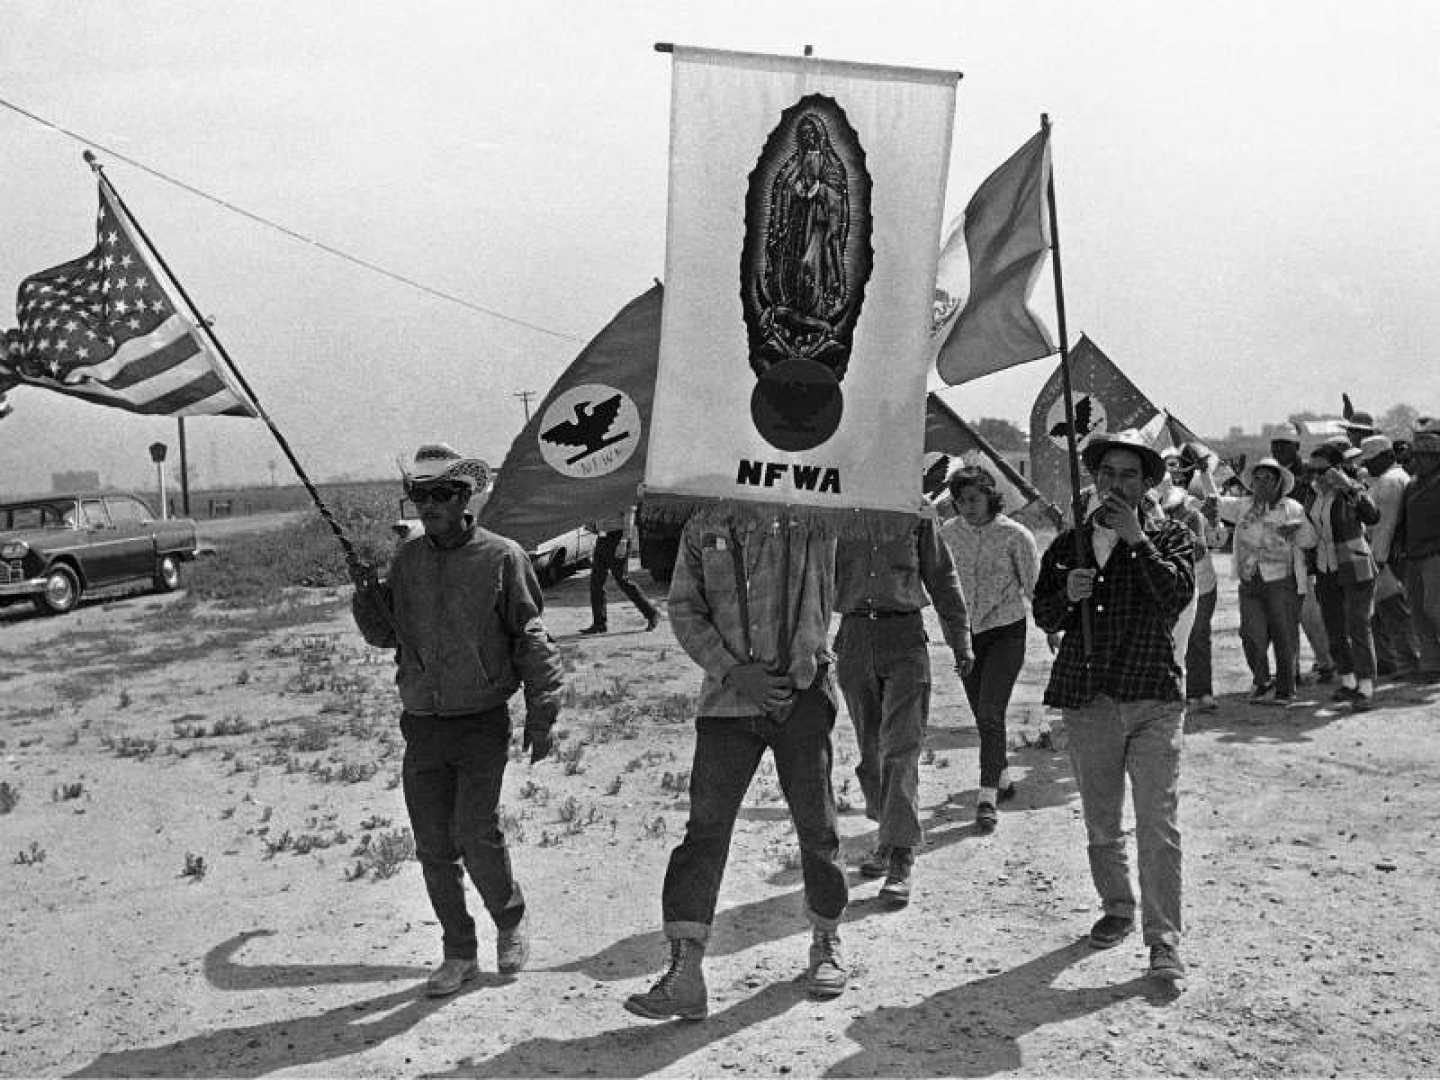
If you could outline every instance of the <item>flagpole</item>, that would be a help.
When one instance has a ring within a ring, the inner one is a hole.
[[[103,172],[103,167],[88,148],[82,156],[169,280],[189,310],[197,330],[204,333],[273,436],[322,517],[337,539],[353,576],[358,579],[363,572],[374,572],[362,562],[349,537],[324,501],[288,443],[214,332],[207,319],[202,315],[158,250]],[[382,604],[385,619],[402,647],[419,662],[419,654],[405,645],[392,611]]]
[[[1066,439],[1071,486],[1074,553],[1077,566],[1085,566],[1088,561],[1082,529],[1084,514],[1084,505],[1081,495],[1080,461],[1075,430],[1075,409],[1072,389],[1059,231],[1053,166],[1048,170],[1046,194],[1051,231],[1052,269],[1055,289],[1063,396],[1066,420]],[[1088,599],[1080,601],[1082,641],[1087,662],[1091,654],[1093,641],[1092,614]],[[1041,114],[1041,124],[1048,137],[1051,126],[1047,112]]]

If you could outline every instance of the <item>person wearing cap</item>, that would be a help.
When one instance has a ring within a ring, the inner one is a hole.
[[[608,619],[605,586],[607,576],[613,578],[616,584],[646,621],[646,631],[654,630],[660,621],[659,613],[628,574],[628,545],[627,538],[632,522],[630,510],[621,514],[593,523],[593,531],[598,535],[591,559],[589,587],[592,623],[578,632],[585,635],[605,634],[608,629]]]
[[[1417,668],[1418,657],[1411,624],[1411,613],[1404,585],[1389,562],[1394,533],[1400,516],[1405,488],[1411,477],[1396,461],[1392,441],[1382,433],[1366,437],[1360,445],[1359,463],[1368,474],[1367,486],[1381,517],[1370,529],[1369,538],[1377,568],[1374,614],[1371,621],[1377,664],[1377,675],[1409,678]]]
[[[1440,682],[1440,420],[1423,418],[1417,421],[1411,442],[1411,460],[1415,474],[1405,487],[1399,521],[1392,542],[1390,563],[1402,567],[1407,591],[1419,659],[1415,680],[1428,683]]]
[[[973,664],[970,618],[951,551],[940,539],[933,508],[927,504],[906,533],[892,538],[842,536],[836,548],[835,605],[842,618],[834,642],[838,680],[856,736],[859,754],[856,770],[868,818],[877,823],[876,847],[858,866],[863,878],[885,877],[880,898],[895,907],[909,902],[915,851],[923,839],[919,813],[919,762],[928,721],[931,673],[923,609],[933,601],[957,673],[963,680]]]
[[[1202,500],[1188,494],[1183,469],[1161,496],[1161,509],[1169,518],[1186,526],[1195,535],[1195,600],[1187,607],[1188,619],[1184,615],[1178,620],[1175,633],[1178,658],[1184,671],[1186,701],[1195,711],[1212,712],[1219,708],[1213,693],[1212,627],[1218,594],[1218,580],[1210,550],[1214,538],[1213,527],[1201,512]],[[1213,482],[1203,487],[1214,492]]]
[[[958,514],[941,528],[941,537],[953,556],[969,609],[974,664],[961,678],[979,735],[979,789],[976,802],[976,825],[987,833],[998,826],[998,802],[1013,798],[1017,791],[1008,771],[1006,714],[1013,689],[1024,664],[1028,597],[1032,594],[1038,573],[1039,551],[1032,532],[1003,513],[1003,501],[992,473],[980,466],[967,466],[957,470],[948,480],[948,490]]]
[[[516,880],[497,812],[512,736],[507,702],[523,684],[525,704],[523,743],[534,764],[549,754],[562,689],[559,653],[542,621],[543,597],[528,556],[517,543],[479,527],[466,508],[477,494],[485,494],[491,471],[481,459],[464,457],[446,444],[422,445],[404,474],[405,492],[417,508],[425,533],[400,545],[383,580],[364,564],[351,568],[356,585],[351,611],[364,638],[372,646],[394,649],[405,751],[401,772],[405,802],[430,903],[442,931],[443,961],[426,982],[429,996],[451,995],[478,975],[476,926],[466,907],[464,876],[467,872],[496,927],[497,967],[507,975],[523,969],[530,951],[525,896]]]
[[[1302,575],[1300,624],[1313,655],[1314,673],[1318,684],[1330,684],[1334,678],[1334,667],[1318,601],[1316,597],[1314,569],[1308,561]],[[1270,455],[1293,477],[1293,488],[1288,496],[1303,507],[1311,500],[1311,475],[1305,458],[1300,455],[1300,441],[1293,423],[1286,421],[1272,426],[1274,431],[1270,443]],[[1301,681],[1297,669],[1297,685]]]
[[[689,814],[683,840],[670,854],[661,895],[663,931],[670,948],[670,964],[647,991],[628,996],[623,1008],[642,1018],[700,1020],[708,1014],[708,993],[702,969],[735,825],[747,788],[768,749],[799,841],[805,912],[812,930],[805,986],[811,998],[830,999],[843,993],[847,980],[839,929],[848,901],[848,882],[840,859],[836,804],[831,779],[837,698],[830,673],[829,626],[834,604],[836,542],[786,511],[736,510],[737,504],[722,502],[692,515],[683,529],[668,600],[671,627],[681,646],[703,671],[689,790]]]
[[[1316,589],[1340,685],[1332,697],[1338,702],[1349,703],[1353,711],[1362,712],[1372,708],[1376,662],[1370,622],[1374,606],[1376,567],[1365,529],[1378,523],[1380,514],[1364,485],[1352,474],[1361,451],[1339,435],[1316,446],[1311,452],[1312,471],[1316,474],[1314,491],[1306,512],[1316,532]]]
[[[1182,928],[1181,849],[1178,788],[1185,713],[1180,666],[1176,663],[1173,634],[1176,618],[1194,596],[1193,533],[1177,522],[1141,514],[1142,499],[1165,475],[1162,459],[1137,430],[1092,435],[1080,455],[1092,476],[1101,507],[1077,527],[1070,529],[1055,537],[1042,558],[1031,610],[1042,631],[1063,633],[1044,695],[1044,703],[1061,710],[1087,832],[1091,875],[1105,911],[1088,934],[1093,948],[1114,947],[1134,929],[1136,901],[1126,856],[1123,814],[1127,774],[1130,782],[1140,875],[1141,920],[1153,978],[1173,983],[1185,977],[1178,946]]]
[[[1286,705],[1295,698],[1301,596],[1307,581],[1304,550],[1315,547],[1315,533],[1301,505],[1290,496],[1296,484],[1293,475],[1273,457],[1265,457],[1248,466],[1243,480],[1250,495],[1219,497],[1214,512],[1234,527],[1233,566],[1238,588],[1242,648],[1252,676],[1251,701]],[[1269,654],[1272,647],[1275,655],[1274,673],[1270,667]]]

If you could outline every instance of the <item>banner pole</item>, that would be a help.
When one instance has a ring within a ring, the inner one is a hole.
[[[197,330],[204,333],[265,424],[341,547],[348,567],[356,579],[366,568],[349,537],[324,501],[288,443],[214,332],[208,320],[199,313],[198,309],[135,217],[103,172],[103,168],[91,151],[85,150],[82,156],[156,262],[187,307]],[[379,605],[400,646],[413,656],[423,669],[419,654],[404,642],[393,613],[387,605]]]
[[[1080,460],[1075,430],[1075,411],[1069,361],[1069,352],[1060,245],[1053,167],[1048,171],[1046,193],[1051,232],[1052,268],[1056,298],[1058,331],[1061,363],[1062,389],[1066,420],[1066,437],[1072,500],[1072,528],[1076,565],[1082,567],[1089,562],[1082,531],[1084,508],[1081,492]],[[1089,600],[1081,600],[1080,605],[1082,641],[1087,662],[1092,653],[1093,637],[1092,615]],[[1051,125],[1048,114],[1042,113],[1041,124],[1048,137]]]

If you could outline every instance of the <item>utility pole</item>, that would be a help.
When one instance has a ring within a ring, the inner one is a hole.
[[[532,390],[522,390],[524,391],[515,392],[511,395],[521,399],[524,407],[525,417],[525,421],[527,425],[530,421],[530,411],[529,404],[531,397],[536,396],[536,392]]]

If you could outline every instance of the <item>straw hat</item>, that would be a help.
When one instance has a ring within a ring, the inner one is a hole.
[[[1141,460],[1144,477],[1148,486],[1157,485],[1166,473],[1165,462],[1140,431],[1133,428],[1115,432],[1106,432],[1093,436],[1081,452],[1082,462],[1093,475],[1107,451],[1114,449],[1126,450],[1137,454]]]
[[[457,483],[466,485],[473,493],[484,490],[490,483],[492,471],[486,462],[481,459],[464,457],[446,443],[424,444],[417,451],[410,466],[401,466],[406,485],[426,485],[442,483]]]
[[[1288,496],[1294,488],[1295,480],[1291,471],[1279,463],[1275,458],[1266,456],[1249,465],[1246,469],[1242,481],[1246,489],[1253,492],[1254,488],[1254,474],[1257,469],[1264,468],[1270,469],[1278,473],[1281,483],[1281,497]]]

